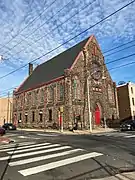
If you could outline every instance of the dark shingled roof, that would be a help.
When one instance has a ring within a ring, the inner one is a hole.
[[[56,56],[42,64],[37,67],[33,72],[20,87],[17,92],[23,91],[28,89],[33,88],[43,83],[45,83],[49,81],[59,77],[63,75],[64,75],[64,69],[70,68],[75,60],[77,56],[82,49],[85,45],[89,38],[88,38],[67,50]]]

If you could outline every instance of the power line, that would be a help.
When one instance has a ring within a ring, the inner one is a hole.
[[[38,38],[34,43],[35,44],[43,38],[46,37],[50,32],[51,34],[51,31],[54,31],[60,27],[64,24],[66,23],[76,15],[78,14],[85,9],[89,7],[87,6],[89,6],[95,2],[96,1],[98,0],[94,0],[93,2],[86,4],[88,5],[83,6],[83,8],[79,10],[77,11],[79,12],[77,12],[67,19],[62,23],[59,25],[58,25],[53,29],[48,33],[47,33],[44,35]],[[21,50],[19,52],[14,55],[16,55],[23,51],[25,49],[25,50],[28,48],[25,48]],[[16,46],[17,45],[15,45],[12,49]],[[32,46],[28,44],[30,47]],[[39,26],[37,29],[38,31]],[[14,57],[13,55],[12,59]],[[9,58],[10,58],[10,57],[9,56]]]
[[[106,63],[107,64],[108,64],[120,61],[121,60],[134,56],[135,56],[135,53],[131,54],[127,56],[122,57],[118,59],[113,60]]]
[[[0,95],[10,90],[17,88],[19,85],[17,85],[15,86],[10,88],[0,91]]]
[[[48,52],[33,60],[17,69],[16,69],[13,71],[12,71],[9,73],[5,75],[0,77],[0,79],[2,79],[10,75],[23,68],[24,67],[25,67],[30,63],[34,62],[40,59],[49,54],[58,49],[64,45],[71,41],[77,37],[83,34],[94,27],[102,22],[103,22],[107,19],[114,15],[128,6],[135,2],[135,0],[134,0],[129,3],[125,5],[109,15],[104,18],[88,28],[76,35],[63,43],[55,48]]]
[[[131,40],[133,41],[130,41],[121,45],[115,47],[104,52],[102,53],[104,54],[114,50],[124,46],[133,42],[135,42],[135,40]]]
[[[65,6],[62,6],[64,7],[59,10],[52,16],[46,21],[35,29],[35,30],[26,36],[24,37],[27,38],[32,35],[38,30],[40,29],[38,28],[40,28],[46,24],[48,22],[55,16],[59,13],[73,1],[74,0],[70,0]],[[10,51],[23,42],[23,40],[20,41],[11,48]],[[22,51],[24,51],[22,50],[20,51],[18,52],[20,53]],[[4,52],[6,53],[9,51]],[[30,44],[29,46],[31,46]],[[18,54],[17,52],[16,54]],[[36,42],[37,42],[37,41],[36,40]]]
[[[135,46],[135,44],[133,45],[132,45],[128,47],[122,49],[114,52],[106,55],[105,57],[108,57],[109,56],[117,53],[130,48]]]
[[[126,56],[112,61],[110,61],[107,63],[103,65],[100,66],[106,66],[104,65],[110,64],[114,62],[116,62],[123,59],[130,57],[135,55],[135,54],[133,54]],[[109,71],[115,69],[129,65],[135,64],[135,61],[133,61],[133,62],[122,65],[109,69],[108,68]],[[0,95],[3,94],[3,92],[8,91],[12,89],[16,88],[19,86],[15,86],[8,89],[4,90],[3,90],[1,94],[0,92]],[[4,93],[4,94],[5,94],[6,93]]]
[[[134,62],[127,63],[123,65],[118,66],[108,69],[108,71],[114,70],[120,68],[124,67],[135,64],[135,61],[132,61]],[[4,96],[0,96],[1,97],[3,97],[7,96],[7,92],[11,89],[13,89],[13,87],[2,91],[2,93],[0,93],[0,95],[4,94]],[[102,65],[100,66],[105,66],[106,64]],[[18,86],[14,87],[15,88]]]
[[[30,25],[35,21],[39,19],[48,8],[54,4],[57,0],[55,0],[47,6],[43,11],[30,22],[23,28],[14,36],[4,45],[0,48],[0,50],[4,48],[2,47],[6,47],[7,43],[8,44],[13,40],[19,35]]]
[[[125,67],[130,65],[135,64],[135,61],[132,61],[134,62],[123,64],[125,65],[121,65],[113,68],[108,69],[109,71],[120,68]]]

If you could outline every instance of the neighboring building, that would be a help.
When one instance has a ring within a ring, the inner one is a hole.
[[[103,119],[118,119],[118,112],[117,93],[116,84],[112,80],[108,71],[104,63],[104,58],[97,42],[94,36],[90,36],[90,37],[69,49],[65,51],[48,61],[36,67],[32,73],[32,66],[30,63],[29,70],[29,76],[20,86],[14,93],[14,101],[13,111],[15,120],[21,120],[21,127],[32,127],[53,128],[58,127],[62,123],[65,129],[71,128],[76,122],[80,126],[78,127],[88,129],[90,125],[89,120],[88,102],[90,101],[90,107],[93,127],[99,126],[103,123]],[[87,78],[89,74],[89,79]]]
[[[135,119],[135,84],[130,82],[127,83],[122,85],[121,85],[117,87],[118,98],[119,110],[119,115],[121,120],[130,118]]]
[[[13,111],[12,107],[12,103],[13,99],[11,98],[0,98],[0,126],[4,124],[4,120],[6,122],[11,122],[12,120],[12,111]]]

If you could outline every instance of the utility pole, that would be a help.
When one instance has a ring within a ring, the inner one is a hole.
[[[90,97],[89,92],[90,94],[89,85],[89,81],[90,83],[89,79],[89,75],[87,78],[87,94],[88,104],[88,108],[89,122],[89,127],[90,125],[89,129],[91,133],[92,131],[92,125],[91,112],[90,99]]]
[[[9,97],[10,93],[8,91],[8,98],[7,102],[8,100],[7,105],[7,122],[8,124],[9,114]]]
[[[90,80],[89,82],[90,75],[87,69],[87,53],[85,47],[83,50],[84,57],[85,65],[86,70],[85,68],[86,72],[86,79],[87,93],[88,108],[88,112],[89,124],[89,129],[91,133],[92,131],[92,125],[91,110],[90,97],[90,93],[89,84]]]

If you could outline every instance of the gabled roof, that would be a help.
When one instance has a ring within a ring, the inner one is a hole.
[[[33,88],[39,85],[50,81],[63,75],[64,75],[64,71],[65,69],[69,69],[71,67],[75,60],[78,55],[87,42],[90,37],[89,37],[76,45],[67,50],[56,56],[44,63],[38,66],[33,72],[24,82],[18,89],[17,92],[19,92],[27,90],[31,88]]]

